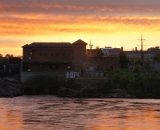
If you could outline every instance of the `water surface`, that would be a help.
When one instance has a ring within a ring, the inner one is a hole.
[[[0,130],[60,130],[160,130],[160,100],[152,99],[95,99],[97,98],[89,99],[63,98],[59,98],[55,96],[43,95],[45,96],[25,96],[13,98],[0,98]]]

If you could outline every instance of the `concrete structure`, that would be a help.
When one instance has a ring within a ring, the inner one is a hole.
[[[57,77],[59,79],[63,79],[63,81],[66,77],[66,72],[42,72],[44,73],[40,72],[21,72],[21,82],[26,82],[26,81],[34,78],[38,76],[42,76]]]
[[[118,56],[121,50],[121,48],[116,48],[108,47],[104,47],[106,48],[101,48],[101,49],[104,54],[104,56]]]

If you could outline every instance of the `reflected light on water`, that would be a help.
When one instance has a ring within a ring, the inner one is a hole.
[[[9,103],[2,100],[0,100],[0,130],[22,130],[23,128],[23,122],[22,113],[20,108],[17,109],[15,106],[11,106],[6,103]],[[8,100],[10,100],[9,98]]]
[[[0,98],[0,130],[45,130],[43,129],[50,130],[109,130],[159,130],[160,128],[159,121],[160,123],[160,100],[135,99],[85,99],[63,98],[59,98],[54,96],[45,95],[41,96],[26,96],[18,97],[13,99],[9,98]]]

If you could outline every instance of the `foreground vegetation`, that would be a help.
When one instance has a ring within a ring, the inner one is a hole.
[[[121,70],[117,71],[106,71],[105,76],[103,78],[107,79],[105,83],[100,83],[94,84],[94,85],[90,83],[86,86],[83,85],[83,83],[76,83],[75,80],[65,80],[57,79],[57,77],[53,77],[39,76],[35,78],[29,80],[22,85],[26,88],[30,87],[31,88],[36,88],[37,91],[36,94],[40,94],[44,93],[45,89],[48,88],[49,94],[57,94],[59,90],[66,88],[67,89],[74,90],[75,91],[80,93],[76,96],[79,96],[82,92],[82,88],[83,90],[83,95],[89,95],[92,97],[105,97],[110,94],[115,90],[120,90],[124,93],[128,94],[133,95],[138,98],[160,98],[160,72],[158,71],[142,71],[144,72],[136,71],[124,71]],[[29,90],[26,89],[26,92],[29,93]],[[85,77],[88,78],[96,78],[94,77]],[[67,90],[65,91],[68,92]]]
[[[130,94],[132,94],[136,96],[136,97],[143,98],[160,98],[160,72],[158,71],[145,71],[141,72],[129,71],[120,71],[112,72],[114,71],[107,73],[107,76],[111,81],[110,85],[109,83],[110,88],[118,88],[123,90]]]

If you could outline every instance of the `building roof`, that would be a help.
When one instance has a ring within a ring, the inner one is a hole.
[[[92,57],[97,57],[97,49],[89,49],[85,50],[87,51],[87,56]]]
[[[67,42],[34,42],[30,44],[27,44],[21,47],[23,48],[26,47],[24,48],[29,47],[71,47],[72,45],[71,43]],[[80,39],[76,41],[73,43],[73,45],[87,45],[87,43]]]
[[[32,42],[34,43],[24,45],[23,47],[22,45],[22,48],[27,47],[71,47],[71,43],[67,42]]]
[[[127,54],[125,55],[134,54],[141,54],[141,51],[123,51]],[[143,51],[143,54],[148,54],[148,51]]]
[[[87,45],[87,43],[80,39],[78,40],[71,44],[78,45]]]

